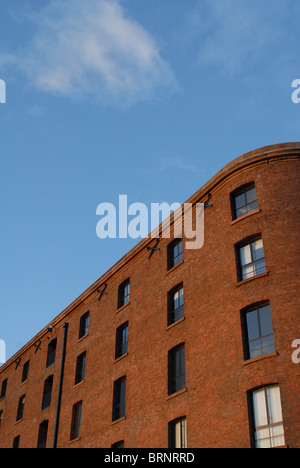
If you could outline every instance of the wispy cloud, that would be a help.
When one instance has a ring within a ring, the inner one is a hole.
[[[27,16],[33,24],[33,35],[31,43],[17,54],[6,54],[1,63],[11,64],[21,70],[35,87],[43,91],[70,96],[92,95],[94,98],[133,101],[147,97],[157,88],[176,88],[176,81],[170,68],[162,57],[158,45],[154,39],[141,25],[129,18],[118,0],[52,0],[49,4],[36,13]]]
[[[289,34],[289,26],[293,25],[293,31],[296,26],[296,20],[300,13],[299,3],[294,0],[263,0],[206,0],[197,4],[187,13],[186,22],[187,36],[190,42],[198,45],[197,57],[201,65],[218,67],[224,74],[231,75],[242,74],[253,67],[257,73],[257,66],[287,61],[287,57],[295,57],[296,46]]]

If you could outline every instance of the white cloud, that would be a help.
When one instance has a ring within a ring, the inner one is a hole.
[[[204,0],[189,13],[188,19],[190,39],[199,43],[198,55],[201,65],[216,66],[226,74],[236,74],[243,73],[252,67],[256,67],[261,63],[278,62],[278,51],[285,56],[289,51],[288,25],[292,20],[293,12],[291,8],[295,4],[289,0],[284,3],[280,0]]]
[[[160,87],[169,89],[176,86],[176,81],[170,68],[161,55],[158,45],[148,32],[136,22],[128,18],[124,9],[117,0],[52,0],[48,5],[30,16],[35,31],[30,45],[15,57],[15,63],[27,76],[32,84],[41,90],[69,96],[80,96],[90,94],[93,98],[112,99],[132,102],[152,95],[153,90]]]

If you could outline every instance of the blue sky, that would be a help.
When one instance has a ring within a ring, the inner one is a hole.
[[[1,219],[0,226],[0,298],[1,308],[0,339],[6,341],[8,359],[137,243],[131,239],[101,240],[96,236],[96,207],[103,202],[117,203],[119,194],[127,194],[129,202],[183,202],[226,164],[243,153],[262,146],[289,141],[299,141],[300,107],[292,102],[292,81],[300,78],[299,39],[300,2],[295,0],[63,0],[0,0],[0,79],[5,80],[7,89],[6,104],[0,104]]]

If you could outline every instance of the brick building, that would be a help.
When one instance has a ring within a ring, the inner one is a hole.
[[[205,244],[200,250],[185,250],[185,239],[162,239],[157,246],[155,239],[144,239],[7,362],[0,370],[0,447],[123,447],[127,448],[206,447],[300,447],[299,366],[292,359],[294,340],[300,339],[299,320],[299,247],[300,143],[286,143],[255,150],[232,161],[187,201],[192,203],[209,201],[205,214]],[[155,246],[160,250],[148,250]]]

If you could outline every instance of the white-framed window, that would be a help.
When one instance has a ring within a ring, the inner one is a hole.
[[[187,448],[187,431],[186,418],[184,417],[179,419],[178,419],[169,423],[169,443],[170,447],[168,448]]]
[[[255,448],[271,448],[285,445],[285,441],[283,421],[282,411],[280,390],[279,386],[272,386],[252,392],[252,396],[254,417],[254,430]]]
[[[245,244],[239,246],[238,250],[239,258],[239,280],[242,281],[266,272],[266,267],[264,255],[264,250],[262,238],[258,238]]]

